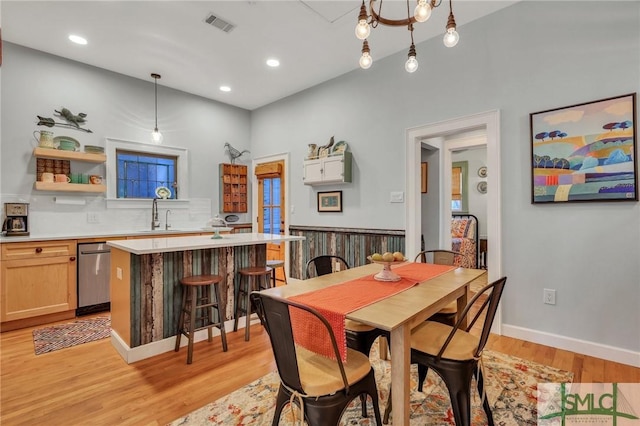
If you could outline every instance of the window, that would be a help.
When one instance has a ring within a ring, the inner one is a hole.
[[[261,178],[263,188],[262,195],[263,212],[262,223],[262,232],[272,234],[280,234],[281,214],[281,207],[280,202],[281,198],[280,194],[281,186],[280,177],[271,177],[267,178]]]
[[[116,174],[117,184],[117,198],[156,198],[156,188],[163,187],[169,188],[171,192],[168,199],[176,199],[177,179],[176,181],[177,156],[167,156],[155,154],[147,154],[133,151],[121,150],[116,149],[117,165],[117,170]]]
[[[166,186],[171,192],[170,200],[176,203],[173,207],[187,208],[189,195],[188,174],[188,151],[184,148],[154,145],[130,141],[107,138],[106,143],[107,165],[107,208],[137,208],[141,206],[146,206],[147,200],[156,197],[155,188]],[[146,204],[139,204],[142,200]]]
[[[468,208],[468,200],[467,202],[468,194],[467,184],[468,176],[468,161],[452,162],[452,176],[451,187],[452,191],[451,198],[451,208],[453,212],[467,212]]]

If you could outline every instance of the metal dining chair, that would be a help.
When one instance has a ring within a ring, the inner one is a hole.
[[[258,292],[252,292],[251,298],[269,336],[281,382],[279,387],[272,426],[278,426],[283,408],[292,401],[304,414],[304,418],[309,426],[337,426],[346,407],[357,397],[361,398],[363,418],[367,416],[366,400],[368,395],[372,400],[376,424],[382,425],[374,371],[367,356],[353,349],[347,348],[347,362],[342,362],[335,336],[329,322],[315,309],[290,300]],[[295,344],[291,316],[291,310],[302,310],[319,320],[322,326],[318,328],[329,335],[335,360],[313,352]]]
[[[455,266],[461,253],[453,251],[441,249],[435,249],[431,250],[426,250],[422,251],[416,255],[414,262],[429,263]],[[450,325],[454,325],[456,321],[457,309],[457,302],[453,301],[431,317],[428,319],[431,320],[441,322]]]

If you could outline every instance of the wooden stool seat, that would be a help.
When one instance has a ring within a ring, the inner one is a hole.
[[[217,327],[220,331],[223,349],[225,353],[227,350],[227,344],[224,320],[223,310],[220,304],[222,300],[220,293],[218,284],[222,281],[222,277],[218,275],[197,275],[195,276],[185,277],[180,280],[183,289],[182,296],[182,306],[179,319],[177,336],[176,339],[175,351],[179,352],[181,338],[184,334],[188,339],[188,345],[187,364],[192,364],[193,353],[194,333],[199,330],[207,329],[208,333],[208,341],[212,342],[212,328]],[[215,302],[213,302],[211,295],[212,286],[215,294]],[[214,315],[214,308],[217,313],[217,321],[213,321]],[[188,316],[188,322],[185,320]],[[195,326],[198,321],[198,327]],[[201,315],[197,315],[200,311]]]
[[[249,341],[250,335],[250,328],[251,306],[250,295],[252,291],[257,291],[270,288],[271,276],[273,269],[269,267],[265,266],[263,267],[249,267],[240,269],[238,273],[240,277],[236,293],[235,302],[236,305],[234,319],[234,332],[237,331],[240,314],[243,313],[246,315],[245,328],[245,341]],[[262,279],[262,285],[260,282]]]
[[[284,260],[267,260],[266,265],[268,267],[272,268],[272,283],[273,281],[272,287],[276,286],[277,279],[276,274],[276,268],[282,268],[283,270],[283,275],[284,279],[283,282],[288,285],[287,280],[287,279]]]

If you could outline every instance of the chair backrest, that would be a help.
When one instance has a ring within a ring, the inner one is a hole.
[[[339,269],[340,270],[349,269],[349,265],[342,257],[333,255],[320,255],[309,260],[306,265],[306,278],[311,278],[317,276],[321,276],[335,272]]]
[[[471,319],[467,324],[465,331],[469,331],[481,316],[484,312],[485,317],[478,345],[474,354],[476,358],[482,351],[487,342],[500,299],[507,279],[503,277],[484,287],[474,295],[460,315],[455,325],[437,356],[441,357],[457,330],[461,328],[461,324],[463,320],[468,317],[474,304],[483,296],[488,296],[483,302]]]
[[[419,253],[415,256],[414,262],[431,263],[435,264],[448,265],[457,265],[460,259],[461,253],[453,251],[440,249],[436,249],[434,250],[426,250]]]
[[[331,327],[327,320],[313,308],[279,297],[258,292],[252,292],[250,296],[256,307],[256,311],[265,327],[270,339],[275,360],[281,380],[287,387],[306,395],[301,383],[290,313],[290,309],[300,309],[316,317],[324,327],[329,336],[334,350],[336,366],[340,370],[345,388],[348,392],[349,386],[343,364],[340,356],[336,339]]]

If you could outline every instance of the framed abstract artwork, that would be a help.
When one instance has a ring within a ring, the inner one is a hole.
[[[532,178],[532,204],[545,203],[599,201],[638,201],[637,153],[636,130],[636,93],[624,95],[530,114],[530,131]]]
[[[332,191],[330,192],[318,192],[317,197],[317,212],[342,212],[342,191]]]

